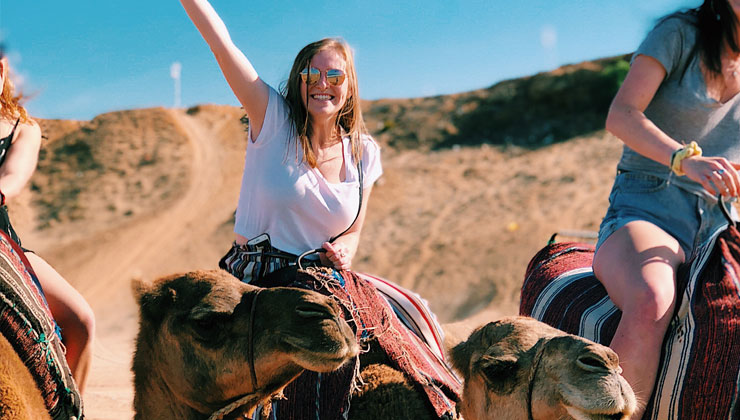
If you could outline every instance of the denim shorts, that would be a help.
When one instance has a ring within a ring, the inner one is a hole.
[[[596,250],[612,234],[630,222],[639,220],[650,222],[663,230],[678,241],[688,259],[693,250],[707,240],[718,230],[726,227],[729,223],[715,200],[710,201],[670,183],[665,179],[652,175],[637,172],[619,171],[615,180],[609,199],[609,207],[600,227]],[[734,218],[737,219],[733,206],[727,204],[732,212]]]

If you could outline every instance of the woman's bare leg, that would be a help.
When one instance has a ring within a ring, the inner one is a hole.
[[[655,383],[663,339],[670,322],[675,304],[677,267],[686,259],[677,240],[653,224],[643,221],[636,221],[627,224],[613,234],[602,244],[594,258],[594,272],[607,290],[611,299],[623,312],[622,317],[610,346],[619,356],[624,377],[633,388],[640,404],[632,419],[641,419]]]
[[[95,321],[93,311],[83,296],[43,259],[32,252],[27,252],[26,256],[37,275],[54,318],[62,330],[63,339],[66,349],[66,358],[80,392],[84,392],[92,357],[92,345],[95,327]]]

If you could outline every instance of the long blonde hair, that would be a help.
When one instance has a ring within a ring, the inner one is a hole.
[[[21,104],[23,98],[22,94],[14,95],[14,85],[9,77],[10,70],[7,58],[3,56],[2,51],[0,51],[0,60],[3,64],[2,77],[2,85],[0,88],[0,118],[11,120],[19,118],[22,123],[30,123],[31,120],[26,110]]]
[[[346,42],[339,38],[326,38],[306,45],[297,55],[290,72],[288,80],[281,91],[289,107],[290,118],[295,135],[300,141],[295,146],[303,151],[303,159],[314,169],[318,163],[312,147],[311,141],[308,135],[311,131],[311,123],[306,106],[301,96],[301,83],[300,72],[310,66],[311,59],[319,52],[325,50],[335,50],[343,56],[346,64],[345,72],[348,85],[348,95],[344,105],[337,116],[336,125],[337,132],[342,133],[349,136],[353,158],[358,163],[362,156],[362,135],[367,133],[359,103],[359,97],[358,86],[352,50]]]

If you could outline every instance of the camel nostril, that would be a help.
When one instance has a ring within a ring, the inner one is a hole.
[[[582,369],[591,372],[599,372],[608,371],[609,369],[605,361],[601,358],[597,357],[593,355],[586,355],[578,358],[576,364]]]
[[[335,317],[332,312],[328,307],[320,305],[312,304],[301,304],[303,305],[298,305],[295,309],[298,315],[303,318],[316,318],[327,319]]]

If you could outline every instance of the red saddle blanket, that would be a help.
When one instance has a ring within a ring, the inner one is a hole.
[[[719,231],[680,268],[678,276],[677,308],[664,341],[656,384],[643,419],[659,420],[740,419],[739,393],[740,389],[740,280],[740,234],[734,226]],[[558,243],[546,246],[530,261],[521,293],[520,314],[531,316],[562,330],[608,345],[622,315],[591,270],[593,246],[577,243]]]
[[[292,283],[259,284],[263,286],[290,286],[307,288],[326,294],[331,294],[343,305],[345,318],[356,331],[358,341],[362,343],[375,338],[395,368],[399,370],[426,395],[430,407],[439,419],[457,419],[456,403],[460,400],[461,383],[443,361],[414,332],[403,326],[391,307],[372,284],[350,271],[339,272],[329,269],[310,269],[297,273]],[[272,415],[278,420],[338,420],[345,419],[351,404],[350,395],[358,370],[359,358],[334,372],[325,374],[306,371],[288,386],[283,393],[287,399],[276,401]]]
[[[4,232],[0,231],[0,331],[8,340],[28,368],[40,390],[52,419],[83,419],[82,401],[66,362],[63,344],[42,292],[29,263],[20,247],[7,236]]]

